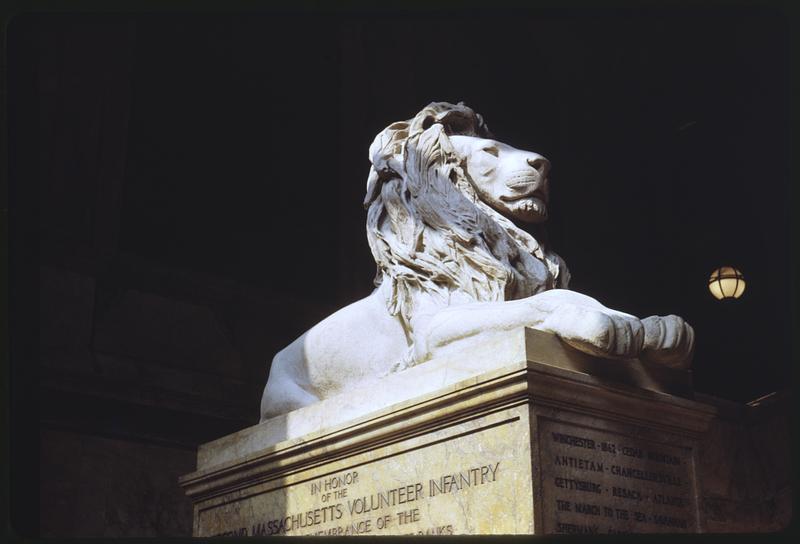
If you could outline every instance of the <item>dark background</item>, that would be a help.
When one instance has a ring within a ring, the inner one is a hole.
[[[186,535],[191,514],[173,478],[192,470],[195,445],[257,422],[259,398],[273,354],[327,314],[371,292],[374,267],[364,232],[363,192],[368,170],[367,149],[375,134],[391,122],[411,117],[430,101],[463,101],[483,115],[498,140],[541,153],[552,161],[550,245],[569,263],[572,288],[637,316],[676,313],[694,325],[697,341],[693,378],[697,392],[744,402],[787,387],[790,377],[791,276],[789,126],[790,117],[789,26],[781,11],[753,8],[706,10],[406,10],[213,14],[22,14],[7,29],[10,238],[12,461],[18,464],[11,483],[22,491],[13,512],[19,527],[47,535]],[[718,302],[707,291],[708,274],[721,265],[733,265],[744,273],[748,286],[741,300]],[[26,484],[32,476],[42,478],[42,494]],[[123,482],[110,494],[108,481]]]

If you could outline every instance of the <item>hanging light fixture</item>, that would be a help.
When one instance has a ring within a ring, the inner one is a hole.
[[[711,275],[709,279],[708,286],[710,291],[715,298],[722,300],[722,299],[739,298],[743,293],[745,289],[746,283],[741,272],[735,268],[728,266],[724,266],[715,270]]]

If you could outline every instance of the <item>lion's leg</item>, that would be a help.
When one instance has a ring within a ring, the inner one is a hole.
[[[651,317],[641,320],[629,314],[607,308],[591,297],[570,290],[554,289],[524,299],[504,302],[471,303],[444,308],[427,321],[414,324],[414,360],[418,363],[454,350],[466,349],[499,332],[525,326],[552,333],[558,336],[566,343],[579,350],[599,357],[624,359],[639,357],[645,360],[679,368],[687,368],[691,360],[694,334],[690,326],[677,316]]]
[[[594,299],[573,291],[557,289],[544,292],[525,299],[503,302],[472,303],[444,308],[426,322],[424,327],[414,326],[415,356],[417,364],[444,352],[472,345],[499,332],[525,326],[553,333],[577,349],[597,356],[620,358],[636,357],[642,348],[644,333],[642,324],[636,317],[607,308]]]
[[[305,366],[305,362],[303,354],[303,345],[306,335],[303,335],[276,355],[273,359],[268,379],[261,400],[261,422],[277,415],[286,413],[315,403],[320,400],[317,396],[310,392],[302,385],[308,385],[307,377],[301,375]]]
[[[691,326],[678,316],[651,316],[640,320],[631,315],[607,308],[594,299],[576,292],[564,290],[552,290],[535,296],[530,299],[543,312],[549,312],[549,316],[535,328],[555,333],[565,342],[582,351],[603,357],[637,357],[646,361],[676,368],[688,368],[691,364],[694,347],[694,332]]]
[[[556,334],[566,343],[579,350],[596,356],[616,358],[636,358],[642,350],[645,334],[642,322],[634,316],[608,308],[592,298],[570,290],[554,289],[529,298],[532,307],[536,309],[538,314],[545,316],[534,328]]]

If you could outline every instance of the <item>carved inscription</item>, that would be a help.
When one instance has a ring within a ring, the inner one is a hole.
[[[423,524],[420,501],[436,501],[439,497],[459,493],[469,493],[472,489],[496,483],[502,472],[500,460],[488,464],[465,468],[422,480],[413,481],[381,490],[365,490],[365,469],[354,470],[322,478],[297,487],[296,492],[302,495],[302,503],[315,505],[302,511],[291,510],[259,519],[254,519],[247,525],[219,532],[209,536],[254,536],[258,537],[278,535],[344,536],[370,534],[434,535],[455,534],[457,529],[452,523],[436,524]]]
[[[545,531],[551,533],[583,534],[673,532],[695,532],[697,524],[693,492],[691,451],[675,446],[647,441],[628,436],[541,419],[540,436]]]
[[[286,471],[285,475],[266,480],[255,480],[196,502],[194,535],[199,537],[228,536],[250,537],[283,536],[510,534],[530,533],[534,528],[532,503],[522,498],[532,493],[529,422],[520,416],[518,406],[344,457],[329,459],[317,465]]]

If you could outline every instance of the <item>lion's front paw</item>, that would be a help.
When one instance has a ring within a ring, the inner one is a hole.
[[[691,326],[678,316],[670,315],[666,316],[652,316],[642,319],[645,332],[644,344],[641,355],[641,359],[675,368],[688,368],[691,364],[694,345],[694,332]]]
[[[632,358],[637,356],[642,349],[644,338],[644,330],[641,322],[636,318],[625,314],[572,304],[562,304],[545,319],[538,329],[555,333],[566,343],[584,352],[601,357],[622,358]]]

